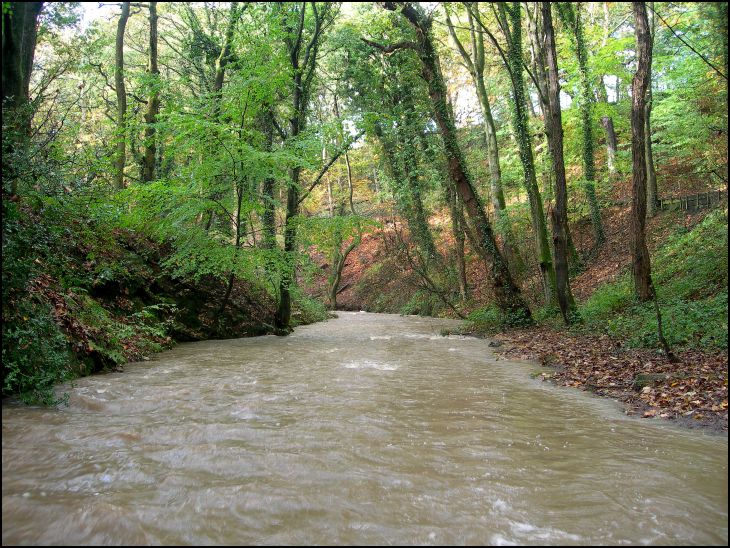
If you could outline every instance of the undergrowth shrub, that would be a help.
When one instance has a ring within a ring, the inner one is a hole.
[[[664,334],[670,346],[683,348],[728,349],[728,276],[727,217],[724,211],[717,210],[708,214],[705,219],[690,231],[680,226],[652,258],[653,276],[663,320]],[[579,309],[584,322],[575,330],[598,331],[626,340],[629,346],[638,347],[658,348],[657,321],[653,302],[637,303],[633,291],[633,281],[629,272],[625,272],[617,281],[602,285]]]
[[[16,321],[11,322],[3,330],[2,360],[3,364],[3,395],[16,394],[27,404],[55,405],[64,401],[68,396],[57,398],[53,390],[54,384],[71,379],[78,374],[73,370],[74,359],[69,349],[67,339],[53,319],[50,305],[39,298],[33,297],[21,300],[18,304]]]

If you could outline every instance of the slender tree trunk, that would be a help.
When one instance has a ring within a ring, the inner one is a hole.
[[[242,183],[238,187],[238,191],[236,197],[236,217],[234,220],[234,225],[236,229],[234,240],[234,263],[235,261],[241,246],[242,233],[241,228],[242,224],[241,213],[241,207],[244,194],[244,187]],[[235,280],[235,272],[232,270],[229,274],[228,284],[223,298],[219,307],[214,317],[219,321],[222,319],[222,315],[229,300]]]
[[[297,12],[299,22],[296,30],[285,23],[286,41],[290,65],[292,70],[292,97],[291,101],[292,111],[289,121],[289,138],[296,140],[305,127],[309,105],[311,86],[316,67],[318,51],[321,42],[323,25],[328,12],[326,5],[311,4],[313,28],[309,42],[304,44],[304,27],[307,3],[302,3]],[[291,289],[296,283],[294,256],[296,249],[296,226],[292,221],[299,211],[299,182],[301,167],[296,165],[290,171],[290,179],[287,191],[286,209],[284,233],[284,248],[289,264],[282,274],[279,286],[279,302],[275,316],[276,327],[288,331],[291,317]]]
[[[458,273],[459,292],[462,300],[466,300],[469,296],[466,272],[465,255],[465,233],[463,223],[463,206],[453,185],[449,184],[446,190],[451,216],[452,235],[455,241],[454,252],[456,258]]]
[[[487,158],[490,177],[490,195],[497,225],[497,231],[502,233],[504,241],[503,246],[507,260],[512,266],[514,272],[519,272],[525,267],[514,243],[515,239],[506,212],[506,203],[502,185],[498,143],[496,137],[496,129],[482,72],[473,75],[484,120],[483,124],[486,141]]]
[[[550,2],[542,2],[542,11],[544,42],[548,71],[548,108],[545,119],[548,127],[548,142],[555,172],[555,206],[551,215],[555,256],[557,296],[559,306],[565,323],[570,324],[576,320],[577,311],[569,283],[567,237],[567,187],[563,153],[563,134],[560,101],[559,95],[560,91],[556,49]]]
[[[613,177],[616,173],[615,158],[617,147],[617,139],[612,118],[608,116],[603,116],[601,121],[606,133],[607,161],[609,175]]]
[[[565,24],[571,28],[574,48],[578,63],[581,82],[580,107],[583,137],[582,144],[583,148],[584,188],[591,212],[591,219],[594,231],[595,248],[601,247],[605,241],[605,234],[602,221],[600,208],[595,191],[595,167],[592,113],[594,100],[587,65],[587,52],[581,17],[581,4],[558,3],[559,13]]]
[[[130,2],[122,2],[122,9],[117,28],[115,54],[115,84],[117,99],[117,151],[115,163],[116,179],[116,186],[119,190],[125,187],[124,178],[124,172],[126,164],[126,121],[127,101],[124,77],[124,36],[128,19],[130,14]]]
[[[361,243],[362,235],[358,227],[358,234],[354,237],[352,242],[341,253],[340,248],[342,241],[341,235],[338,233],[337,243],[333,257],[332,273],[330,277],[330,290],[329,295],[330,305],[333,310],[337,309],[337,296],[340,291],[340,284],[346,261],[351,252]],[[352,173],[347,151],[344,156],[347,170],[348,192],[348,200],[351,214],[356,215],[353,198],[354,192]]]
[[[156,152],[155,133],[155,125],[160,106],[159,95],[159,77],[157,45],[158,41],[157,23],[158,19],[157,12],[157,2],[149,2],[149,22],[150,26],[149,39],[149,58],[148,73],[150,77],[152,87],[149,95],[145,117],[146,124],[145,131],[145,145],[144,160],[142,178],[143,182],[148,182],[155,179]]]
[[[480,245],[477,250],[487,261],[490,267],[496,303],[505,315],[507,323],[531,323],[532,319],[530,311],[522,296],[518,287],[514,284],[506,262],[496,245],[493,232],[478,196],[474,191],[464,158],[457,140],[456,129],[447,104],[446,88],[439,66],[439,60],[430,36],[431,20],[424,15],[417,6],[409,4],[399,5],[392,2],[385,2],[382,6],[392,11],[401,11],[415,30],[417,37],[416,50],[421,60],[422,75],[428,86],[435,121],[440,129],[446,153],[449,174],[478,232]]]
[[[632,197],[631,226],[632,268],[636,297],[641,301],[646,301],[652,298],[652,288],[650,260],[645,238],[647,166],[645,155],[645,118],[646,114],[645,99],[650,76],[652,47],[645,4],[644,2],[632,2],[635,21],[635,30],[637,43],[638,63],[637,70],[632,83],[632,109],[631,116],[632,138],[632,163],[633,167],[632,184]]]
[[[273,249],[276,245],[275,206],[274,192],[275,186],[275,181],[273,177],[267,176],[264,180],[262,186],[262,194],[263,206],[262,223],[263,233],[262,246],[266,249]],[[264,144],[264,149],[268,152],[273,152],[273,118],[274,114],[273,109],[269,106],[265,110],[261,117],[260,122],[265,139]]]
[[[651,68],[648,77],[647,94],[645,108],[645,159],[647,166],[647,215],[651,217],[655,216],[658,205],[658,194],[657,181],[652,146],[651,113],[653,104],[652,81]],[[653,10],[654,3],[651,1],[652,13],[650,31],[650,36],[653,44],[655,28],[655,16]]]

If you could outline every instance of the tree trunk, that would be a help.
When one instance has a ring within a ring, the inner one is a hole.
[[[29,97],[29,88],[37,37],[38,18],[43,6],[44,2],[14,2],[7,5],[3,4],[2,59],[2,102],[4,131],[2,161],[3,180],[10,180],[10,194],[17,197],[18,191],[18,173],[9,160],[14,152],[27,138],[30,132],[32,113]]]
[[[292,69],[292,113],[289,122],[289,138],[295,140],[305,128],[312,81],[314,76],[321,39],[322,25],[328,12],[325,6],[316,7],[316,3],[311,3],[313,28],[308,44],[303,44],[306,3],[303,3],[296,12],[299,20],[297,31],[285,23],[287,34],[286,41],[290,65]],[[275,316],[275,326],[282,330],[288,330],[291,317],[291,288],[296,282],[294,256],[296,249],[296,226],[292,221],[299,211],[299,182],[301,167],[297,165],[290,170],[290,180],[287,190],[286,211],[284,233],[284,249],[290,265],[282,272],[279,288],[279,302]]]
[[[523,70],[520,5],[517,1],[509,8],[500,4],[501,9],[508,9],[509,19],[505,18],[511,25],[508,43],[508,60],[510,68],[513,95],[512,108],[512,122],[524,175],[524,183],[530,206],[531,218],[539,259],[539,264],[545,304],[549,306],[555,304],[555,272],[548,239],[546,223],[541,194],[537,185],[535,166],[526,107],[525,87],[522,71]]]
[[[560,90],[557,57],[550,2],[542,2],[542,10],[544,42],[548,71],[548,109],[545,119],[548,130],[548,143],[555,173],[555,206],[551,215],[555,255],[557,296],[559,306],[565,323],[570,324],[576,320],[577,311],[569,283],[567,233],[567,187],[563,153],[563,129],[559,94]]]
[[[411,215],[409,221],[409,228],[427,262],[430,262],[438,258],[438,253],[429,227],[427,214],[422,201],[421,196],[420,182],[416,171],[417,161],[415,157],[415,149],[410,142],[406,144],[406,153],[410,158],[409,166],[405,166],[406,180],[409,193]]]
[[[416,5],[385,2],[384,7],[392,11],[400,10],[415,30],[417,37],[416,50],[421,60],[422,76],[427,83],[435,120],[440,129],[446,153],[449,174],[479,234],[479,246],[477,250],[487,261],[491,270],[491,277],[497,306],[505,314],[507,323],[531,323],[532,319],[530,311],[522,296],[518,287],[514,284],[505,260],[497,248],[492,229],[479,198],[474,190],[468,170],[456,136],[456,129],[447,104],[446,88],[439,66],[439,60],[430,35],[431,20],[424,15]]]
[[[451,215],[452,234],[455,242],[454,249],[457,264],[459,289],[460,295],[462,300],[466,300],[469,296],[466,272],[465,255],[465,228],[463,224],[463,205],[458,198],[458,195],[453,185],[449,184],[446,192]]]
[[[584,188],[591,213],[591,219],[594,231],[594,242],[596,249],[605,243],[605,235],[599,206],[595,190],[595,165],[592,114],[594,98],[592,92],[587,63],[587,52],[581,17],[581,5],[562,2],[557,4],[560,15],[564,22],[571,30],[571,37],[579,67],[581,85],[580,100],[579,105],[581,114],[583,138],[582,143],[583,148],[582,155],[584,171]]]
[[[496,134],[496,130],[488,94],[484,80],[485,57],[484,52],[484,38],[481,29],[477,29],[476,22],[480,18],[478,2],[465,4],[468,16],[472,48],[471,55],[465,49],[457,36],[447,11],[447,22],[450,34],[469,70],[476,89],[483,118],[483,123],[490,181],[490,196],[497,224],[496,231],[502,234],[504,243],[503,247],[506,258],[514,272],[521,272],[524,266],[514,244],[514,237],[505,212],[506,206],[502,185],[499,158],[499,149]]]
[[[651,139],[651,125],[650,118],[652,107],[652,95],[650,87],[647,91],[647,101],[645,107],[645,160],[647,167],[647,216],[652,217],[656,215],[658,204],[658,191],[656,174]]]
[[[3,106],[19,110],[29,101],[29,86],[36,44],[38,19],[44,2],[13,2],[3,6],[3,41],[2,84]]]
[[[408,141],[403,134],[403,131],[396,131],[394,136],[395,142],[387,137],[380,124],[376,123],[374,131],[381,144],[386,162],[390,175],[397,184],[407,186],[408,193],[397,193],[396,200],[396,205],[399,211],[405,218],[409,232],[423,256],[430,259],[438,256],[435,245],[429,227],[420,195],[420,184],[417,173],[418,160],[413,143]],[[398,154],[397,148],[403,149],[405,154]]]
[[[655,216],[658,205],[658,194],[657,181],[652,147],[651,126],[651,112],[653,104],[652,81],[651,67],[648,76],[647,92],[645,108],[645,159],[647,166],[647,215],[651,217]],[[650,38],[653,46],[655,27],[655,16],[653,10],[654,3],[651,1],[652,13],[650,31]]]
[[[609,174],[612,177],[616,175],[615,157],[617,148],[617,139],[612,118],[608,116],[603,116],[601,121],[606,133],[607,159],[607,163]]]
[[[217,120],[220,113],[223,85],[225,77],[225,69],[230,59],[231,49],[231,44],[238,16],[238,2],[231,2],[229,10],[229,17],[225,32],[223,43],[215,65],[215,73],[213,86],[214,106],[213,119]]]
[[[263,203],[262,224],[263,234],[262,247],[266,249],[273,249],[276,245],[275,204],[274,194],[275,182],[274,177],[268,176],[264,179],[262,186],[262,199]],[[272,152],[273,148],[273,119],[274,113],[272,108],[268,106],[261,116],[260,122],[265,139],[264,144],[264,148],[266,152]]]
[[[339,286],[346,261],[350,253],[360,244],[362,237],[361,229],[358,224],[358,233],[350,244],[345,248],[344,252],[340,252],[340,247],[342,238],[338,232],[337,243],[333,258],[332,271],[330,278],[330,287],[329,296],[330,306],[334,311],[337,307],[337,296],[340,291]],[[351,167],[349,159],[349,155],[346,151],[344,155],[345,159],[348,187],[348,199],[351,215],[356,215],[353,198],[354,194],[354,190]],[[333,214],[331,209],[330,215],[332,218]]]
[[[158,41],[157,23],[158,19],[157,12],[157,2],[149,2],[149,21],[150,25],[149,38],[149,58],[148,73],[150,77],[151,90],[149,95],[145,117],[145,147],[142,179],[144,183],[155,179],[156,152],[155,133],[155,125],[160,106],[159,95],[159,77],[157,45]]]
[[[645,155],[645,114],[646,116],[645,99],[650,76],[652,48],[645,2],[632,2],[635,24],[638,60],[637,70],[632,83],[632,109],[631,116],[632,138],[632,163],[633,167],[632,184],[631,235],[632,259],[632,270],[636,297],[641,301],[646,301],[652,298],[652,288],[650,259],[645,239],[647,167]]]
[[[122,2],[122,9],[117,28],[115,52],[115,83],[117,99],[117,153],[115,162],[116,180],[116,188],[121,189],[125,188],[124,177],[124,173],[126,162],[126,118],[127,104],[126,91],[124,79],[124,37],[126,26],[130,13],[130,2]]]

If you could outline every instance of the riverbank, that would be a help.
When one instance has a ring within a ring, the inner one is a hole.
[[[238,276],[232,280],[227,273],[179,273],[171,242],[152,238],[142,232],[99,221],[76,205],[52,200],[40,207],[28,202],[7,204],[7,215],[3,216],[3,234],[10,235],[3,242],[3,324],[2,373],[3,397],[18,396],[27,403],[52,405],[58,403],[53,390],[57,383],[100,372],[121,371],[127,362],[141,361],[180,342],[244,337],[277,332],[273,326],[276,304],[264,282],[253,277]],[[306,324],[328,317],[323,305],[296,293],[293,298],[292,325]]]
[[[655,419],[666,419],[688,428],[699,428],[719,433],[728,431],[728,356],[726,351],[705,352],[693,349],[677,352],[678,363],[673,363],[654,350],[629,348],[607,335],[595,336],[572,334],[545,327],[509,331],[495,336],[498,341],[496,350],[504,357],[537,360],[541,365],[549,367],[551,371],[540,375],[541,379],[563,386],[573,387],[624,402],[626,414]]]

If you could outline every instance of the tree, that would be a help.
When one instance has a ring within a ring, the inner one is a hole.
[[[117,99],[117,139],[116,143],[117,152],[115,164],[116,170],[116,188],[121,189],[125,188],[124,177],[124,172],[126,163],[127,121],[127,94],[125,86],[124,73],[124,38],[127,22],[130,16],[130,2],[122,2],[120,17],[118,23],[116,36],[115,59],[115,87]]]
[[[149,56],[148,73],[150,80],[149,84],[150,89],[145,117],[145,147],[142,180],[147,183],[155,178],[156,153],[155,134],[155,125],[160,106],[159,93],[158,44],[157,23],[158,19],[157,10],[157,2],[149,2]]]
[[[18,194],[17,177],[8,160],[16,149],[25,139],[29,132],[32,115],[32,108],[29,101],[29,88],[36,43],[38,18],[45,2],[13,2],[3,4],[2,53],[3,57],[2,68],[2,97],[3,119],[10,119],[9,129],[11,134],[5,137],[3,143],[3,179],[10,181],[11,187],[10,192],[13,197]]]
[[[645,6],[644,2],[632,2],[635,21],[635,30],[637,43],[638,65],[632,84],[632,111],[631,116],[632,138],[632,222],[631,227],[633,264],[632,268],[636,297],[641,301],[646,301],[652,298],[653,290],[651,278],[650,259],[647,247],[645,234],[647,165],[645,159],[645,121],[646,111],[645,104],[651,66],[651,58],[652,46]]]
[[[566,2],[559,2],[557,5],[560,16],[564,23],[571,31],[571,39],[579,67],[580,81],[579,108],[580,106],[583,137],[582,143],[583,149],[582,155],[586,194],[590,208],[596,249],[605,243],[605,235],[595,188],[595,161],[592,112],[594,99],[588,67],[588,57],[582,21],[580,3],[576,5]]]
[[[567,187],[563,151],[563,134],[560,101],[560,90],[557,57],[550,2],[541,2],[544,39],[545,57],[547,62],[548,90],[548,110],[545,115],[549,147],[555,172],[555,206],[551,213],[555,254],[557,298],[561,313],[566,324],[573,323],[577,318],[577,311],[570,287],[568,271],[568,251],[566,231],[567,223]]]
[[[305,128],[313,81],[315,75],[320,47],[322,43],[324,32],[333,21],[334,7],[328,3],[317,7],[317,2],[311,2],[311,29],[307,30],[306,3],[295,6],[289,4],[279,7],[285,32],[284,40],[291,71],[291,114],[289,120],[288,139],[296,140]],[[290,168],[290,178],[287,190],[287,201],[284,234],[284,249],[292,261],[296,248],[296,224],[291,222],[298,214],[300,201],[299,190],[299,180],[302,167],[298,164]],[[291,312],[291,297],[290,288],[296,282],[293,265],[282,275],[279,291],[279,302],[276,314],[276,328],[285,329],[289,327]]]
[[[445,7],[446,20],[449,32],[474,83],[483,119],[483,126],[485,135],[490,181],[490,194],[495,216],[498,226],[504,226],[504,248],[507,259],[515,270],[521,270],[517,267],[522,261],[514,245],[514,239],[505,210],[506,204],[502,185],[497,134],[484,77],[485,66],[484,35],[477,25],[477,21],[481,22],[478,2],[463,3],[467,11],[471,49],[469,53],[460,40],[451,19],[449,12]]]
[[[520,161],[523,169],[523,182],[529,199],[531,220],[539,259],[538,263],[542,284],[545,304],[551,307],[555,302],[555,272],[548,240],[547,229],[542,199],[537,183],[534,158],[527,112],[527,101],[523,71],[524,65],[522,43],[521,18],[521,7],[519,2],[498,4],[498,20],[507,44],[507,51],[502,53],[504,62],[508,72],[512,89],[511,118],[515,138],[518,144]],[[499,47],[493,35],[489,34],[494,44]],[[481,27],[487,32],[486,26]]]
[[[668,358],[672,361],[676,361],[663,334],[662,320],[655,289],[652,281],[650,259],[646,241],[645,229],[646,221],[646,198],[647,168],[645,152],[645,118],[646,114],[645,105],[647,89],[650,81],[652,54],[652,44],[645,2],[631,2],[634,16],[638,59],[637,69],[632,84],[632,106],[631,117],[632,139],[632,197],[631,224],[632,270],[636,297],[642,302],[653,299],[657,316],[658,338]]]
[[[487,218],[479,197],[474,190],[465,160],[457,140],[455,123],[447,102],[446,88],[440,68],[438,55],[434,47],[431,32],[432,20],[413,4],[407,3],[383,2],[383,7],[391,11],[399,11],[406,19],[415,33],[415,40],[384,46],[369,41],[370,44],[387,53],[391,53],[405,48],[415,51],[421,62],[421,75],[428,87],[433,116],[440,130],[446,155],[449,174],[474,224],[479,237],[479,246],[478,251],[490,266],[492,284],[494,289],[496,304],[505,315],[507,323],[530,323],[532,319],[530,311],[521,294],[519,289],[513,281],[506,262],[496,245],[492,228]]]
[[[656,213],[658,205],[658,193],[657,180],[653,153],[652,140],[651,115],[653,100],[651,67],[648,75],[647,94],[645,104],[646,111],[644,120],[645,126],[645,159],[647,166],[647,215],[652,218]],[[653,8],[654,3],[651,1],[651,9],[652,13],[650,29],[650,38],[653,46],[655,31],[655,14]]]

